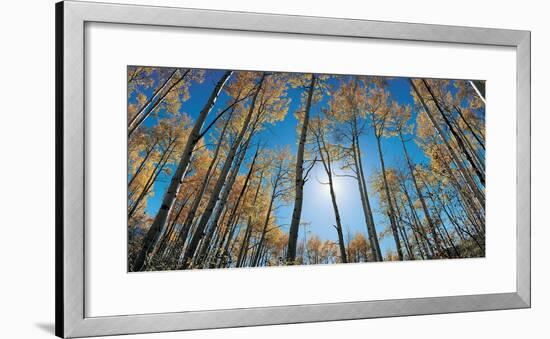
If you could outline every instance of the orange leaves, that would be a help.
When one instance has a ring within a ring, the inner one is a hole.
[[[348,122],[352,121],[358,117],[364,116],[366,108],[366,102],[364,94],[360,91],[361,84],[355,79],[342,79],[338,90],[334,94],[330,102],[330,111],[337,120],[341,122]]]
[[[385,115],[390,109],[390,101],[389,93],[382,87],[375,86],[377,87],[367,87],[366,92],[366,110],[372,114]]]
[[[234,99],[243,97],[247,95],[253,91],[256,86],[257,81],[261,76],[261,72],[248,72],[234,72],[232,77],[230,79],[230,85],[225,87],[225,91]]]
[[[203,71],[198,70],[167,68],[135,67],[128,67],[128,123],[129,135],[131,136],[137,128],[141,126],[146,119],[151,116],[157,116],[161,111],[170,116],[179,113],[183,103],[189,99],[189,88],[192,82],[202,82],[203,78]]]
[[[130,92],[136,88],[137,86],[141,86],[145,88],[148,88],[152,86],[154,82],[152,75],[155,69],[155,68],[151,67],[135,66],[128,66],[127,71],[127,79],[129,91]]]
[[[317,235],[313,235],[308,238],[306,243],[304,256],[308,264],[323,264],[330,263],[330,260],[338,256],[338,249],[337,244],[332,241],[328,240],[322,241]]]
[[[284,119],[288,111],[288,107],[290,100],[287,96],[288,85],[287,82],[287,75],[278,73],[267,76],[262,87],[262,90],[258,99],[258,103],[256,111],[261,123],[266,123],[273,124]]]
[[[411,108],[406,106],[400,105],[392,99],[389,92],[385,89],[386,79],[379,77],[340,77],[340,82],[338,88],[331,97],[330,106],[330,114],[339,122],[354,125],[358,125],[361,119],[365,119],[371,123],[377,137],[388,137],[395,136],[398,130],[404,127],[411,115]]]
[[[433,138],[436,134],[436,132],[426,114],[417,114],[416,123],[416,135],[421,141],[422,142],[429,139]]]
[[[261,87],[254,110],[254,115],[252,120],[259,131],[265,123],[273,124],[284,119],[288,111],[288,105],[290,101],[286,94],[288,86],[287,74],[282,73],[266,74]],[[236,130],[241,129],[251,103],[251,97],[258,88],[259,79],[262,77],[263,72],[254,72],[243,71],[235,72],[234,78],[227,88],[227,92],[231,97],[233,101],[237,100],[242,100],[235,107],[234,116],[232,120],[232,128]]]
[[[199,239],[205,230],[209,232],[208,263],[205,267],[218,264],[218,256],[233,260],[220,266],[232,266],[239,257],[239,266],[283,264],[291,241],[296,252],[289,261],[307,264],[335,262],[346,256],[350,262],[362,262],[382,259],[377,237],[392,236],[406,243],[423,234],[414,246],[423,247],[418,242],[430,243],[429,215],[440,207],[432,197],[432,192],[448,191],[454,194],[450,199],[459,199],[464,181],[450,153],[459,153],[467,171],[471,171],[464,156],[484,158],[484,105],[467,80],[412,79],[420,93],[412,92],[412,98],[407,95],[407,78],[390,81],[383,77],[259,72],[251,71],[227,71],[222,93],[212,105],[204,124],[199,125],[200,135],[189,154],[174,200],[182,215],[169,214],[177,222],[176,229],[185,226],[185,239],[175,247],[178,255],[193,238]],[[135,129],[128,142],[128,172],[136,179],[129,184],[129,202],[139,202],[135,218],[147,217],[147,199],[155,193],[154,181],[166,182],[182,153],[194,121],[183,111],[191,111],[194,117],[221,71],[194,70],[180,83],[183,70],[171,68],[128,67],[128,118],[144,115],[142,108],[153,104],[149,120]],[[358,184],[354,189],[363,209],[351,218],[345,209],[339,217],[335,194],[332,194],[335,220],[303,220],[301,214],[289,220],[289,208],[279,208],[304,198],[298,186],[314,165],[325,170],[329,182],[333,176],[351,177]],[[339,238],[309,232],[324,227],[332,232],[334,222]],[[295,147],[293,127],[298,128],[299,148]],[[468,153],[462,150],[457,142],[459,136],[468,147]],[[163,100],[159,106],[154,106],[156,89]],[[389,253],[385,259],[396,260],[404,255]],[[291,106],[297,119],[285,119]],[[144,197],[139,203],[140,192],[149,185]],[[365,226],[369,237],[356,231]],[[308,111],[308,125],[304,124],[304,111]],[[289,221],[298,226],[290,232]],[[314,228],[307,228],[310,221],[315,222]],[[169,243],[177,241],[170,233]],[[207,85],[197,85],[206,78]],[[164,168],[155,169],[162,161]],[[432,116],[424,113],[433,110]]]
[[[361,233],[357,232],[353,237],[348,244],[348,260],[351,262],[363,262],[367,260],[373,260],[367,256],[371,251],[369,243],[365,236]]]

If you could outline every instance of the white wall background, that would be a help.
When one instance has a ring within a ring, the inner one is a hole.
[[[53,336],[54,305],[54,27],[54,0],[7,1],[0,11],[0,224],[0,338],[47,338]],[[345,0],[333,1],[307,0],[286,0],[256,1],[250,0],[128,1],[118,0],[124,2],[202,8],[398,21],[521,29],[532,30],[532,208],[532,234],[533,308],[528,310],[503,311],[292,325],[147,335],[143,338],[310,338],[368,337],[387,338],[480,338],[507,337],[548,338],[549,331],[546,322],[550,313],[550,284],[549,253],[546,245],[550,234],[550,225],[547,218],[549,182],[545,177],[549,165],[547,129],[550,122],[547,103],[550,75],[550,26],[544,1],[490,1],[466,0],[443,3],[437,0],[389,0],[374,2]]]

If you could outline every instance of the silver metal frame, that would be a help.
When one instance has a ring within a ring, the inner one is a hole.
[[[65,1],[56,4],[56,253],[56,335],[63,337],[76,337],[217,328],[341,320],[473,311],[522,308],[530,307],[530,83],[530,32],[526,31],[448,26],[282,15],[159,7]],[[515,47],[517,52],[517,291],[513,293],[349,302],[345,303],[317,304],[171,313],[98,317],[84,317],[84,198],[85,194],[84,131],[84,26],[85,22],[98,22],[264,32],[271,32],[325,36],[369,38],[506,46]]]

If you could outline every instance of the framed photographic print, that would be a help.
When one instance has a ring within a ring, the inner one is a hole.
[[[519,308],[530,307],[530,32],[524,31],[371,21],[64,1],[56,4],[56,335],[66,337],[124,334]]]

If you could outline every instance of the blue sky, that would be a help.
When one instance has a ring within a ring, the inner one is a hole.
[[[321,164],[317,164],[310,173],[310,180],[305,184],[302,222],[309,223],[306,228],[308,235],[315,234],[323,240],[338,240],[334,226],[334,214],[327,185],[323,185],[317,181],[326,181],[326,175]],[[351,238],[356,232],[367,233],[356,180],[348,177],[334,177],[335,189],[346,241],[348,231]],[[297,122],[294,112],[300,108],[300,95],[304,89],[288,89],[288,97],[291,99],[288,112],[284,120],[263,130],[256,138],[273,145],[289,145],[294,153],[297,147]],[[197,116],[224,70],[208,71],[203,84],[193,83],[190,88],[190,97],[182,106],[181,110],[193,118]],[[373,174],[380,171],[380,161],[375,139],[371,128],[367,126],[367,130],[359,140],[363,154],[363,165],[367,179]],[[387,168],[403,164],[405,159],[399,138],[382,139],[382,148]],[[393,98],[401,104],[413,105],[408,78],[393,78],[388,80],[388,90]],[[149,198],[146,211],[151,215],[155,215],[159,207],[162,197],[170,178],[164,177],[154,185],[155,194]],[[377,231],[381,232],[388,224],[387,216],[380,214],[378,197],[370,190],[369,197],[373,208]],[[276,210],[277,221],[283,231],[287,232],[291,217],[293,205],[291,202],[288,206],[282,206]],[[414,163],[426,163],[427,160],[414,142],[409,142],[406,147]],[[383,254],[388,250],[395,250],[395,244],[392,237],[388,236],[381,240],[381,247]],[[222,93],[209,117],[211,119],[215,116],[214,112],[223,109],[228,97]],[[149,117],[145,125],[156,125],[155,117]],[[318,114],[320,104],[312,107],[311,116]],[[299,235],[302,241],[304,236],[304,229],[300,228]],[[411,121],[415,122],[417,113],[413,110]],[[334,166],[336,172],[344,173],[337,166]],[[209,123],[207,119],[205,126]]]

